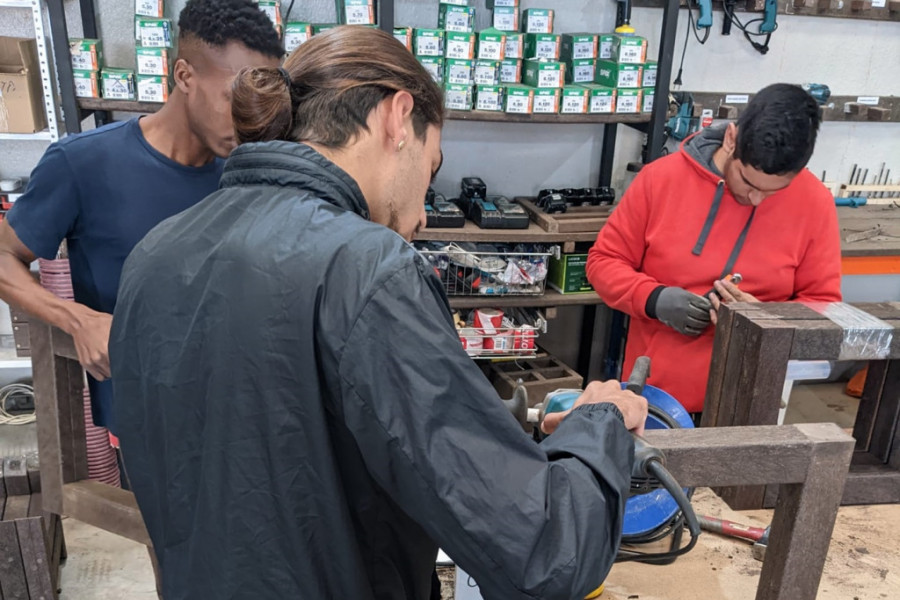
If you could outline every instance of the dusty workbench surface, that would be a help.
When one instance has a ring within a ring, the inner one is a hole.
[[[841,231],[842,255],[846,257],[857,256],[893,256],[900,255],[900,198],[895,205],[867,205],[854,208],[848,207],[838,207],[838,214]],[[865,237],[857,241],[852,241],[854,237]]]
[[[703,532],[694,550],[670,565],[656,566],[633,563],[623,563],[614,566],[606,581],[606,588],[599,600],[751,600],[755,598],[762,563],[752,557],[751,544]],[[900,587],[900,505],[844,506],[839,512],[818,595],[816,600],[896,600]],[[693,503],[698,514],[719,517],[750,525],[764,527],[769,524],[773,510],[734,512],[709,489],[701,488],[696,491]],[[439,573],[446,582],[443,600],[453,599],[450,568]]]

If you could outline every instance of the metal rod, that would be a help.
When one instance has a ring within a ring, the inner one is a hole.
[[[81,132],[81,114],[77,104],[74,86],[74,78],[68,39],[68,35],[63,0],[47,0],[47,7],[50,25],[50,35],[54,52],[54,61],[58,76],[60,100],[67,134],[73,134]]]
[[[389,34],[392,34],[394,26],[394,0],[380,0],[378,3],[378,27]]]
[[[601,157],[598,187],[606,187],[611,185],[614,158],[617,135],[617,123],[609,123],[604,126],[603,137],[601,148]],[[650,143],[648,138],[648,144]]]
[[[658,60],[658,69],[655,92],[655,97],[648,134],[647,142],[648,146],[647,161],[651,162],[661,156],[665,139],[665,129],[669,104],[669,95],[677,32],[677,23],[680,4],[679,0],[667,0],[664,10]]]

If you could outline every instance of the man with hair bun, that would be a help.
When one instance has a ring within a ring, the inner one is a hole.
[[[552,435],[539,445],[526,435],[460,344],[440,282],[409,243],[425,222],[423,198],[443,159],[440,146],[444,115],[442,92],[412,54],[386,32],[349,25],[315,36],[289,57],[283,68],[245,68],[233,83],[233,115],[239,146],[227,161],[219,192],[152,230],[127,259],[111,335],[111,358],[122,444],[135,494],[159,557],[166,600],[221,598],[286,599],[424,600],[431,597],[435,557],[439,546],[476,580],[485,598],[564,600],[584,597],[602,582],[617,553],[633,458],[631,429],[642,430],[647,402],[612,382],[590,384],[570,413],[549,416],[543,425]]]
[[[683,141],[681,151],[659,159],[643,168],[622,198],[589,253],[586,274],[604,303],[631,316],[623,373],[629,370],[638,356],[650,355],[654,366],[648,382],[673,395],[699,423],[705,398],[719,302],[840,302],[840,239],[834,197],[806,167],[814,149],[820,120],[818,103],[798,85],[773,84],[757,92],[735,123],[707,128]],[[744,281],[738,286],[728,276],[739,273]]]
[[[231,118],[230,85],[237,71],[248,66],[278,66],[284,51],[270,20],[251,0],[189,0],[179,16],[179,53],[173,68],[174,85],[167,103],[155,114],[112,124],[77,135],[69,136],[50,146],[31,175],[27,189],[0,225],[0,298],[73,336],[80,363],[87,369],[94,423],[116,433],[112,401],[107,345],[122,265],[130,250],[156,224],[201,200],[217,188],[224,160],[236,145]],[[36,283],[27,266],[38,257],[54,259],[63,240],[67,243],[75,302],[62,301]]]

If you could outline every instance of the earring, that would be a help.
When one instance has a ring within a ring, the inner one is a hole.
[[[398,151],[401,151],[405,146],[405,140],[401,140],[398,145]]]

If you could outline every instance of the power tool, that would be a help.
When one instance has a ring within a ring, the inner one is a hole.
[[[713,23],[712,6],[712,0],[697,0],[699,8],[699,16],[696,23],[697,29],[706,28],[706,29],[711,28]],[[725,34],[724,30],[722,34]]]
[[[617,8],[615,33],[622,35],[635,35],[635,29],[630,25],[631,11],[631,0],[617,0]]]
[[[461,182],[460,196],[456,201],[460,209],[465,213],[468,218],[484,229],[525,229],[529,227],[530,219],[524,208],[502,196],[488,196],[485,183],[478,177],[464,177]]]
[[[462,211],[454,204],[446,200],[444,196],[437,194],[430,186],[426,193],[425,201],[426,219],[426,226],[430,228],[460,228],[464,226],[466,218]]]
[[[689,499],[690,490],[681,487],[665,468],[665,455],[640,437],[635,435],[635,460],[631,478],[630,495],[625,508],[622,543],[630,549],[620,549],[616,562],[637,561],[655,564],[666,564],[693,548],[702,529]],[[676,400],[662,390],[646,385],[650,370],[650,358],[645,356],[637,359],[628,381],[622,384],[623,388],[645,397],[648,401],[648,416],[645,426],[650,429],[671,428],[692,428],[693,424],[690,416]],[[547,395],[544,402],[531,409],[527,408],[527,391],[519,384],[507,406],[523,426],[527,423],[535,424],[534,435],[538,440],[543,437],[540,426],[546,414],[570,410],[583,390],[558,390]],[[671,550],[664,552],[638,552],[634,547],[664,539],[667,535],[671,535]],[[691,536],[690,542],[681,548],[681,533],[685,523]]]

